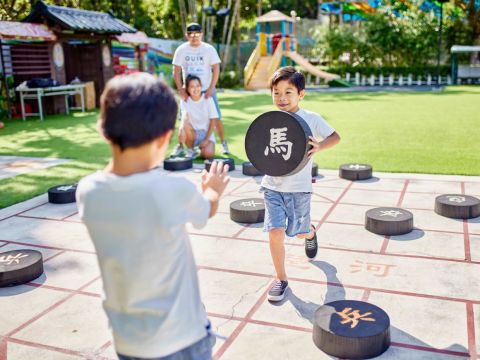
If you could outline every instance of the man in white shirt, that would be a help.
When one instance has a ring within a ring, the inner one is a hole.
[[[179,46],[176,50],[172,62],[174,66],[174,80],[180,96],[186,102],[188,95],[184,86],[187,75],[195,75],[200,78],[205,99],[212,97],[215,103],[219,117],[215,124],[216,131],[221,141],[223,153],[228,155],[229,149],[224,137],[224,129],[221,120],[221,114],[215,89],[217,83],[219,78],[220,66],[221,61],[214,47],[202,41],[203,34],[201,27],[198,23],[191,23],[187,26],[185,35],[188,41]]]

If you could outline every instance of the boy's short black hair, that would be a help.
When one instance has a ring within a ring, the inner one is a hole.
[[[291,66],[288,66],[277,69],[273,75],[270,81],[270,90],[272,91],[274,86],[278,84],[281,81],[287,81],[291,84],[295,86],[299,92],[305,89],[305,78],[303,74],[295,69],[295,68]]]
[[[167,85],[150,74],[144,73],[136,73],[134,74],[115,77],[108,82],[101,96],[101,102],[100,125],[106,138],[114,144],[118,145],[122,151],[130,147],[136,147],[150,142],[170,130],[174,129],[177,111],[177,105],[173,93]]]
[[[185,89],[188,95],[190,96],[190,93],[188,91],[188,87],[190,82],[196,80],[198,81],[200,85],[202,85],[201,80],[198,76],[190,74],[186,76],[185,83]]]

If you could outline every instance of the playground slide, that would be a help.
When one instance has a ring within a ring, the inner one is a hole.
[[[296,63],[310,73],[315,76],[317,76],[326,80],[329,81],[340,78],[340,76],[335,74],[333,74],[319,70],[318,68],[313,65],[306,59],[302,56],[296,52],[286,52],[286,55]]]

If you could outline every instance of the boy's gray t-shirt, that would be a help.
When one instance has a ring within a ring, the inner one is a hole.
[[[307,163],[304,168],[294,175],[279,177],[265,175],[262,179],[261,186],[268,189],[280,192],[312,192],[311,173],[313,162],[313,157]],[[318,141],[319,139],[323,140],[334,133],[335,129],[330,126],[322,116],[314,112],[308,111],[300,108],[296,113],[298,115],[307,123],[311,130],[314,138]]]
[[[210,203],[190,180],[183,178],[162,174],[158,171],[153,170],[124,177],[104,172],[97,172],[82,179],[77,187],[77,202],[80,216],[87,228],[96,250],[103,281],[104,297],[103,305],[112,327],[116,352],[124,355],[147,358],[166,356],[194,343],[207,335],[205,327],[208,321],[200,296],[196,266],[186,228],[188,222],[198,229],[206,225],[210,209]]]

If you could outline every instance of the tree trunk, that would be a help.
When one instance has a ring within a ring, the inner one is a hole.
[[[241,43],[240,22],[241,18],[240,13],[240,5],[239,7],[239,11],[237,12],[236,21],[236,36],[237,43],[236,56],[236,64],[238,76],[239,79],[243,78],[243,73],[242,69],[243,67],[241,61],[241,49],[240,47]]]
[[[228,33],[226,45],[223,59],[222,63],[224,67],[225,67],[228,60],[229,51],[233,29],[234,29],[236,20],[237,14],[240,10],[241,0],[236,0],[234,11],[232,15],[231,25]]]

